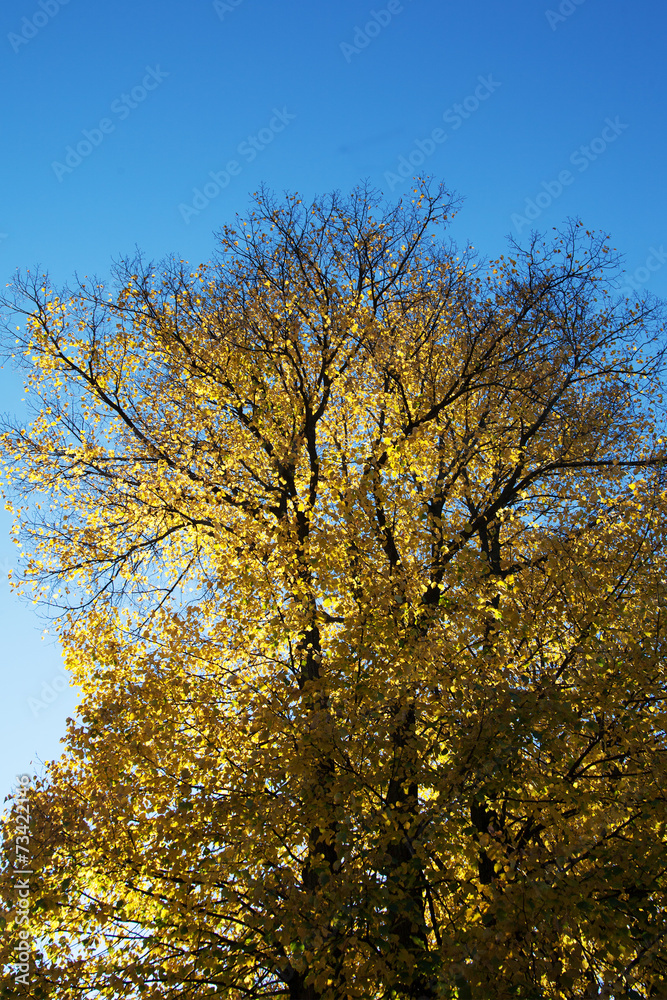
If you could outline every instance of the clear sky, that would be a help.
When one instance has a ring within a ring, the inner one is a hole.
[[[406,193],[413,172],[431,173],[466,199],[452,231],[488,257],[502,253],[508,233],[525,239],[531,227],[547,231],[572,215],[607,233],[626,256],[628,280],[636,287],[667,297],[667,163],[665,34],[667,10],[660,0],[466,0],[367,0],[114,0],[5,0],[0,10],[0,95],[4,148],[1,160],[0,271],[7,282],[15,269],[43,265],[59,283],[78,273],[107,275],[111,259],[139,247],[155,260],[173,252],[197,265],[211,255],[214,231],[249,205],[248,195],[263,181],[278,192],[297,190],[306,198],[335,189],[347,191],[364,178],[394,198]],[[4,578],[14,558],[7,514],[0,521],[0,611],[3,641],[0,792],[9,792],[17,774],[55,756],[76,696],[65,688],[57,645],[41,636],[43,625],[35,610],[11,595]],[[0,372],[3,411],[21,413],[21,379],[7,367]]]

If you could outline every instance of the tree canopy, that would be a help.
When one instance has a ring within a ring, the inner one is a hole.
[[[177,258],[156,266],[140,257],[117,264],[112,287],[88,278],[58,292],[39,271],[20,276],[7,303],[25,318],[7,341],[26,368],[33,423],[6,427],[1,443],[7,490],[26,552],[22,584],[56,610],[66,661],[83,694],[62,753],[6,812],[1,888],[7,919],[2,995],[58,998],[193,998],[324,1000],[655,997],[667,991],[665,636],[667,492],[661,388],[664,345],[659,306],[614,295],[618,258],[604,239],[574,222],[547,240],[536,236],[488,265],[439,236],[456,205],[444,188],[420,183],[407,201],[391,206],[366,188],[305,203],[260,191],[247,218],[222,229],[214,260],[193,270]],[[30,835],[30,985],[17,981],[16,948],[24,927],[16,891],[15,841]]]

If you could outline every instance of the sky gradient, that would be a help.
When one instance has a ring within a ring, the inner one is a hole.
[[[667,11],[657,0],[579,0],[448,3],[441,0],[324,0],[281,3],[276,0],[117,0],[113,5],[70,0],[6,0],[0,11],[0,96],[4,137],[0,223],[0,271],[7,283],[16,269],[45,267],[58,285],[77,273],[107,276],[112,259],[139,249],[156,261],[173,252],[195,265],[211,257],[215,230],[249,208],[249,195],[263,181],[277,193],[297,190],[305,199],[336,189],[346,192],[365,179],[394,199],[408,193],[413,173],[433,174],[464,199],[451,233],[489,258],[503,253],[508,234],[525,241],[532,227],[547,232],[570,216],[607,233],[626,259],[625,287],[667,297],[667,163],[665,34]],[[15,558],[9,535],[10,518],[0,519],[0,611],[3,639],[0,792],[9,793],[17,775],[60,753],[58,741],[77,699],[66,686],[57,645],[47,636],[37,610],[11,594],[5,578]],[[0,372],[3,412],[22,416],[22,377],[7,364]]]

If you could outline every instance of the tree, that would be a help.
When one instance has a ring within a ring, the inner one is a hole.
[[[620,301],[612,293],[617,258],[603,240],[574,223],[547,243],[536,237],[484,269],[473,255],[435,237],[455,206],[445,190],[420,183],[411,202],[388,207],[366,188],[304,204],[260,192],[249,218],[223,230],[215,260],[192,271],[177,259],[155,267],[139,258],[117,265],[115,293],[94,279],[57,293],[40,274],[20,278],[11,303],[26,316],[18,337],[37,414],[31,426],[7,428],[3,448],[7,479],[27,548],[23,579],[56,608],[67,661],[83,695],[63,753],[6,816],[3,890],[8,916],[4,996],[289,999],[650,997],[664,995],[667,979],[665,904],[665,538],[667,507],[660,388],[664,360],[658,307]],[[13,950],[22,929],[11,865],[30,810],[32,985],[16,985]]]

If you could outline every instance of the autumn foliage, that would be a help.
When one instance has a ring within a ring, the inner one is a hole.
[[[17,930],[11,859],[19,813],[7,811],[2,891],[6,918],[4,997],[93,998],[193,998],[324,1000],[659,997],[667,995],[665,565],[667,507],[660,388],[663,370],[660,315],[652,304],[623,302],[613,295],[614,253],[579,223],[488,264],[436,237],[454,207],[444,190],[422,185],[404,205],[387,206],[366,189],[305,204],[260,193],[248,218],[222,230],[216,259],[192,271],[183,261],[120,263],[112,291],[92,279],[58,293],[41,275],[19,278],[12,302],[24,315],[13,351],[25,365],[35,421],[6,429],[2,445],[7,484],[26,551],[23,583],[56,609],[66,660],[83,694],[62,754],[29,789],[36,886],[30,906],[31,986],[17,987],[11,970]]]

